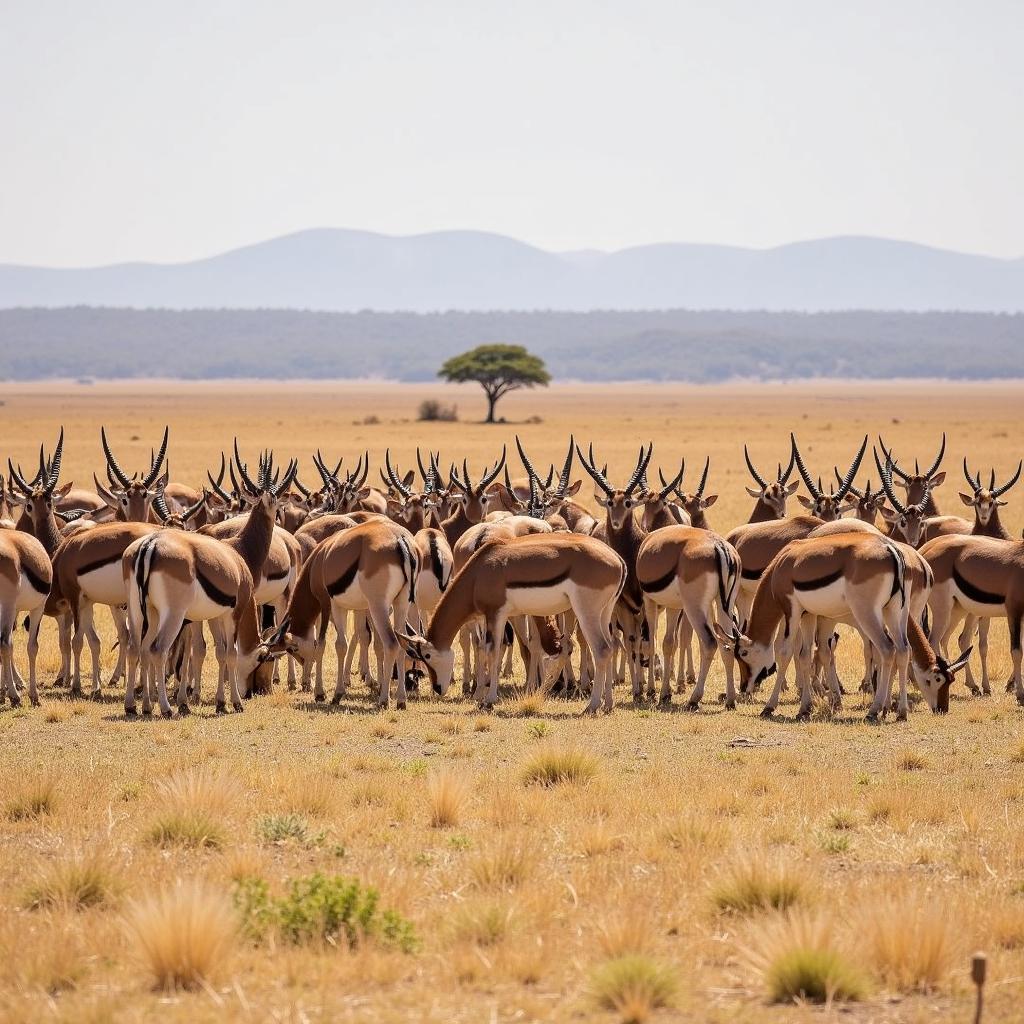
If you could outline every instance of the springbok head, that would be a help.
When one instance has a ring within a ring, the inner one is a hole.
[[[798,481],[788,482],[795,466],[795,461],[791,448],[791,457],[784,472],[780,462],[778,466],[776,480],[769,483],[758,471],[752,462],[746,445],[744,445],[744,456],[748,470],[757,485],[757,489],[745,487],[746,492],[752,497],[762,502],[771,509],[777,518],[784,518],[786,514],[786,504],[788,497],[795,493],[799,485]]]
[[[589,460],[576,444],[576,452],[581,464],[597,485],[595,492],[595,500],[606,509],[609,522],[613,530],[620,530],[632,516],[633,509],[643,504],[641,487],[653,450],[653,443],[649,444],[646,451],[641,447],[636,466],[625,486],[617,489],[611,485],[604,472],[596,468],[592,442],[589,447]]]
[[[1020,478],[1024,462],[1020,462],[1014,475],[1006,482],[998,487],[996,483],[995,469],[991,469],[990,480],[987,487],[982,485],[980,472],[972,477],[965,457],[963,463],[963,472],[972,489],[972,494],[958,492],[963,504],[974,508],[979,524],[987,525],[998,508],[1006,505],[1007,502],[1000,500],[1002,495],[1012,488]]]
[[[946,441],[946,436],[943,431],[940,448],[934,461],[926,472],[921,472],[920,465],[915,458],[914,474],[908,473],[901,468],[892,453],[879,435],[879,446],[888,463],[892,465],[892,473],[899,484],[906,492],[906,502],[908,506],[925,502],[930,515],[938,514],[931,493],[944,482],[946,475],[944,471],[940,472],[939,468],[944,457]]]
[[[705,462],[699,485],[694,492],[685,492],[676,488],[676,495],[684,510],[689,516],[691,524],[702,528],[706,526],[705,510],[715,504],[718,494],[705,495],[705,489],[709,472],[710,458],[708,455]]]
[[[901,533],[907,543],[916,548],[920,542],[923,524],[929,513],[928,507],[929,489],[926,485],[919,501],[911,505],[901,503],[895,495],[893,486],[891,453],[887,451],[885,466],[881,462],[877,449],[873,449],[874,459],[882,480],[883,489],[890,505],[883,505],[880,511],[884,519],[888,522],[895,532]]]
[[[386,474],[382,469],[380,475],[389,492],[387,499],[388,515],[405,526],[414,533],[423,528],[426,516],[431,505],[431,496],[426,492],[414,491],[411,486],[415,479],[415,470],[410,470],[402,477],[391,463],[389,448],[385,455]]]
[[[837,520],[845,509],[843,504],[862,461],[868,442],[867,434],[846,475],[839,481],[840,485],[837,491],[831,485],[829,494],[824,494],[820,477],[816,485],[805,465],[794,436],[791,432],[791,441],[793,456],[800,475],[811,496],[798,495],[798,500],[812,515],[826,522]]]
[[[433,692],[438,696],[444,696],[449,689],[454,671],[454,653],[450,646],[446,648],[437,647],[420,634],[396,631],[399,640],[403,643],[410,658],[423,665],[430,679]]]
[[[256,481],[249,476],[247,464],[241,461],[237,438],[234,438],[234,466],[238,471],[238,479],[236,483],[240,482],[240,493],[247,505],[261,508],[276,522],[278,507],[283,495],[287,493],[298,470],[297,460],[291,459],[282,476],[280,466],[275,470],[273,452],[266,449],[259,457]]]
[[[969,646],[954,662],[948,662],[941,655],[937,655],[935,667],[925,670],[918,668],[911,662],[914,679],[925,698],[932,712],[936,714],[946,714],[949,709],[949,691],[957,673],[966,667],[973,649]]]
[[[64,436],[62,426],[59,437],[51,459],[46,459],[42,445],[39,454],[39,470],[31,483],[26,481],[19,466],[17,470],[9,458],[8,463],[10,482],[8,494],[11,503],[22,507],[31,520],[37,536],[44,523],[48,522],[58,503],[72,489],[73,481],[57,488],[61,464]]]
[[[846,508],[853,508],[855,517],[864,522],[874,525],[885,501],[884,491],[873,489],[870,478],[865,488],[861,491],[851,483],[848,490],[857,500],[855,504],[849,505]],[[843,478],[836,466],[834,472],[838,483],[842,484]]]
[[[204,502],[206,506],[206,522],[210,524],[217,523],[241,513],[244,509],[244,503],[239,494],[239,489],[232,465],[231,476],[234,487],[234,493],[229,493],[223,486],[224,477],[227,470],[227,462],[223,451],[221,457],[221,464],[218,476],[215,480],[209,469],[207,474],[212,490],[207,492],[204,488]]]
[[[776,671],[776,664],[772,645],[755,642],[741,632],[734,619],[727,632],[717,621],[713,628],[722,650],[732,655],[739,669],[741,692],[749,694],[753,693],[761,683]]]
[[[94,482],[98,493],[113,511],[118,520],[133,522],[144,522],[149,520],[150,509],[157,494],[162,493],[168,479],[167,472],[160,476],[166,455],[170,429],[166,426],[160,448],[155,455],[151,453],[151,464],[147,471],[134,473],[130,478],[123,469],[111,449],[105,431],[101,426],[101,441],[106,461],[106,471],[110,487],[105,487],[94,474]]]
[[[663,473],[659,468],[660,487],[651,489],[646,484],[646,480],[642,480],[643,488],[641,496],[643,502],[642,525],[644,529],[649,531],[658,517],[667,509],[670,501],[670,496],[677,493],[685,472],[685,459],[682,459],[678,473],[671,481],[667,481]]]
[[[204,487],[202,495],[195,503],[179,511],[172,512],[167,503],[166,496],[161,492],[154,497],[152,505],[159,520],[165,528],[184,530],[189,529],[192,522],[206,504],[209,493]]]
[[[492,469],[485,471],[477,484],[473,486],[467,460],[463,459],[462,474],[461,478],[456,467],[451,467],[449,485],[469,522],[474,523],[481,522],[486,516],[492,496],[488,489],[498,477],[505,465],[507,454],[506,448],[503,444],[502,454]]]

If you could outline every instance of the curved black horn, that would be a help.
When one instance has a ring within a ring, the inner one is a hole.
[[[881,477],[883,490],[895,510],[902,515],[906,515],[907,509],[895,496],[893,492],[891,473],[892,461],[891,453],[886,450],[886,465],[884,466],[879,458],[877,449],[873,449],[874,459]]]
[[[155,495],[152,502],[152,506],[156,511],[162,522],[166,523],[170,517],[170,512],[166,502],[165,496],[162,491]]]
[[[539,477],[525,452],[519,437],[515,434],[515,442],[521,460],[528,473],[528,478],[539,480]]]
[[[822,497],[820,490],[816,487],[806,467],[800,454],[795,436],[791,431],[791,444],[792,456],[799,473],[810,494],[816,501]]]
[[[605,493],[607,497],[611,498],[614,494],[614,490],[606,478],[601,472],[597,470],[594,460],[593,446],[591,442],[589,449],[589,453],[590,457],[589,461],[577,444],[575,448],[577,456],[581,464],[594,481]]]
[[[564,497],[569,481],[574,453],[574,448],[575,444],[573,435],[571,434],[566,458],[561,472],[559,478],[558,485],[555,492],[558,497]]]
[[[491,472],[485,473],[480,483],[477,488],[477,492],[483,492],[497,477],[506,463],[507,450],[504,444],[501,456]]]
[[[710,460],[710,456],[707,456],[706,459],[699,485],[695,493],[697,497],[702,497],[703,495],[709,471]]]
[[[856,488],[851,482],[848,486],[848,491],[859,498],[864,498],[864,492]],[[843,478],[838,469],[838,467],[834,466],[834,472],[836,480],[841,486],[843,483]]]
[[[1024,461],[1020,461],[1018,465],[1016,472],[1009,481],[993,491],[993,497],[998,498],[1016,484],[1021,475],[1022,469],[1024,466]]]
[[[878,435],[879,445],[889,464],[891,464],[892,470],[898,476],[906,483],[910,483],[910,476],[901,469],[893,456],[890,448],[885,445],[881,435]],[[879,462],[880,473],[881,471],[881,463]]]
[[[205,504],[209,494],[205,488],[197,501],[182,512],[181,517],[186,524],[194,517]]]
[[[840,487],[834,496],[837,500],[842,500],[851,489],[853,481],[860,467],[866,448],[868,441],[868,435],[865,435],[863,442],[845,478],[840,481]]]
[[[20,472],[16,470],[10,458],[8,460],[9,473],[11,480],[26,497],[31,497],[33,492],[32,488],[24,479]]]
[[[795,467],[795,458],[791,449],[789,462],[785,471],[781,472],[781,466],[777,478],[777,482],[783,485],[787,483]]]
[[[429,472],[424,466],[421,455],[419,446],[416,447],[416,458],[419,471],[424,483],[424,487],[428,490],[430,485]]]
[[[47,495],[52,494],[58,481],[60,471],[64,438],[64,433],[63,426],[61,426],[58,441],[50,465],[50,469],[45,488]]]
[[[980,491],[982,488],[980,476],[980,470],[976,477],[972,477],[969,471],[966,455],[963,460],[963,472],[968,483],[975,492]]]
[[[670,492],[676,490],[679,486],[683,478],[685,470],[685,459],[683,459],[678,473],[672,481],[666,484],[664,477],[659,468],[659,474],[661,481],[664,486],[659,495],[660,499],[664,500]]]
[[[294,479],[298,469],[298,464],[297,460],[293,458],[286,469],[282,478],[271,485],[269,489],[275,498],[287,491]]]
[[[944,457],[946,444],[946,435],[943,431],[940,449],[930,469],[924,475],[926,479],[930,479],[937,471]]]
[[[232,499],[222,487],[222,484],[226,469],[226,458],[222,451],[222,460],[218,477],[215,481],[211,473],[208,469],[207,474],[209,479],[215,493],[225,501],[230,503]]]
[[[744,443],[744,456],[748,470],[755,481],[762,489],[766,489],[768,485],[755,468],[749,455],[748,447]]]
[[[645,456],[642,447],[637,466],[629,481],[624,489],[625,495],[630,495],[645,476],[647,468],[652,456],[653,450],[653,442],[649,442],[646,454]]]
[[[242,463],[239,452],[237,437],[234,437],[234,459],[241,479],[243,484],[248,491],[253,494],[259,494],[262,488],[255,484],[248,475],[246,466]]]
[[[130,484],[130,480],[121,468],[111,450],[105,434],[105,428],[101,425],[101,441],[108,467],[122,488],[127,488]]]
[[[167,450],[169,435],[169,427],[165,425],[165,430],[163,436],[161,446],[155,458],[151,462],[151,468],[149,473],[143,482],[144,487],[150,488],[158,478]]]
[[[397,474],[390,461],[390,448],[386,449],[385,463],[387,472],[387,477],[392,485],[404,498],[408,499],[412,493],[411,489],[406,487]]]

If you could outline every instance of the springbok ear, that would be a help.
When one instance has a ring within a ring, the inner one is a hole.
[[[596,503],[602,507],[607,507],[609,503],[608,497],[602,492],[595,492],[594,496]]]
[[[930,486],[932,490],[940,486],[944,481],[946,477],[946,471],[942,471],[935,474],[930,480]]]
[[[371,487],[367,486],[364,486],[355,493],[355,497],[360,500],[367,498],[371,492]]]
[[[74,481],[68,481],[68,482],[55,490],[53,497],[58,500],[63,499],[70,492],[74,485]]]
[[[887,522],[896,522],[899,518],[899,514],[888,506],[883,504],[879,508],[879,512]]]
[[[565,491],[565,497],[571,497],[576,495],[579,491],[583,482],[581,478],[568,486]]]
[[[790,483],[786,486],[786,492],[788,496],[793,495],[796,491],[799,485],[799,480],[795,480]]]
[[[750,497],[757,499],[760,499],[762,496],[762,491],[759,489],[752,488],[748,486],[743,487]]]
[[[409,470],[403,477],[403,484],[407,487],[411,486],[415,479],[415,473],[413,470]]]
[[[801,494],[797,496],[797,500],[806,508],[810,509],[814,507],[814,501],[807,496]]]
[[[718,494],[712,494],[707,496],[702,499],[702,503],[704,508],[708,508],[714,505],[718,498]]]
[[[974,501],[974,497],[968,495],[963,492],[958,492],[959,496],[962,501],[964,505],[969,506],[973,505]]]

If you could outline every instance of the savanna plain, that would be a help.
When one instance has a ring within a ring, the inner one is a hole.
[[[581,719],[582,702],[526,695],[508,680],[496,711],[484,715],[454,687],[447,698],[413,697],[406,712],[376,712],[370,690],[356,679],[339,708],[283,687],[222,718],[207,703],[185,719],[125,720],[122,690],[106,687],[101,702],[72,701],[52,682],[59,664],[55,623],[46,620],[40,657],[42,705],[0,708],[0,1019],[12,1021],[711,1021],[732,1022],[973,1020],[970,954],[988,954],[985,1022],[1020,1021],[1024,979],[1024,712],[1001,687],[1010,670],[1004,622],[992,626],[993,697],[972,698],[958,681],[948,716],[934,716],[917,703],[906,723],[864,724],[859,642],[844,634],[837,657],[848,693],[842,711],[796,725],[791,688],[773,722],[759,719],[760,697],[727,713],[717,701],[724,675],[717,661],[699,713],[631,703],[628,687],[618,686],[612,715]],[[67,435],[62,480],[87,485],[102,471],[101,423],[127,471],[143,466],[168,423],[171,478],[199,486],[235,436],[254,462],[257,447],[299,457],[308,484],[316,448],[352,467],[360,450],[369,449],[374,483],[387,446],[402,469],[414,465],[416,444],[482,471],[518,433],[537,464],[560,460],[571,431],[619,481],[632,469],[641,442],[654,441],[654,462],[672,476],[685,455],[689,488],[710,454],[711,526],[724,534],[749,514],[742,443],[765,474],[786,461],[793,429],[812,472],[826,479],[849,464],[864,434],[882,433],[901,461],[930,460],[947,431],[946,482],[935,494],[942,512],[963,513],[961,458],[1005,480],[1021,458],[1022,384],[810,384],[759,386],[562,386],[511,395],[499,406],[508,423],[485,427],[479,391],[426,385],[120,382],[5,386],[0,414],[4,456],[31,467],[63,423]],[[461,423],[417,423],[416,407],[427,396],[458,402]],[[1003,520],[1016,537],[1024,524],[1024,485],[1010,492]],[[829,1002],[774,1001],[796,978]],[[115,664],[109,615],[100,609],[106,678]]]

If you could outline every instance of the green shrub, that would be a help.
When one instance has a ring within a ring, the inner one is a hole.
[[[411,923],[393,910],[380,910],[378,891],[355,880],[336,876],[317,874],[292,880],[285,895],[273,898],[265,879],[243,879],[236,887],[235,900],[250,936],[258,941],[271,931],[291,945],[304,945],[316,942],[343,943],[352,948],[367,940],[374,940],[410,953],[418,949],[419,943]]]
[[[258,838],[265,843],[272,844],[293,841],[304,844],[308,838],[308,823],[304,817],[293,813],[264,816],[257,822],[256,831]]]

